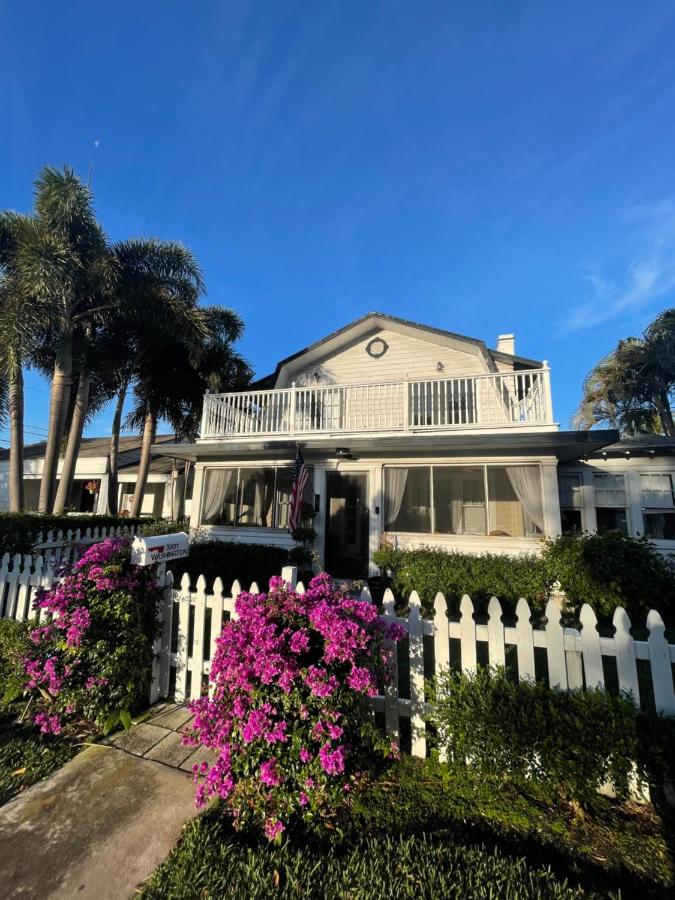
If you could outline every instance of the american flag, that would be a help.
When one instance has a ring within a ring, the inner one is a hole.
[[[300,448],[298,447],[294,465],[294,474],[291,494],[288,525],[289,531],[292,533],[300,524],[302,520],[302,512],[303,500],[307,484],[309,480],[309,471],[305,464]]]

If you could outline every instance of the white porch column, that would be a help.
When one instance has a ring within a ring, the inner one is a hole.
[[[204,465],[196,463],[195,466],[195,473],[191,505],[190,524],[190,529],[199,529],[201,513],[204,472]]]
[[[545,534],[547,538],[556,539],[561,533],[561,520],[557,471],[557,460],[548,460],[543,462],[541,466],[542,484],[542,494]]]
[[[314,549],[319,557],[322,568],[325,566],[325,544],[327,513],[326,476],[326,468],[325,464],[321,464],[313,463],[313,492],[319,496],[319,512],[315,514],[312,525],[317,535],[314,545]]]
[[[381,465],[370,467],[369,476],[369,496],[368,500],[369,514],[369,576],[379,575],[379,569],[372,561],[373,555],[380,546],[384,508],[383,510],[384,499],[383,470]]]

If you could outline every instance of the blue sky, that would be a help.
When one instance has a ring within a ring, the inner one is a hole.
[[[437,2],[206,2],[0,2],[0,208],[29,209],[33,178],[43,164],[69,162],[85,176],[91,162],[98,215],[112,239],[142,234],[182,240],[195,251],[205,270],[210,300],[234,307],[248,327],[241,349],[261,375],[279,359],[373,308],[494,342],[498,333],[515,331],[518,353],[550,360],[556,417],[566,427],[579,397],[582,376],[620,338],[641,331],[654,314],[675,300],[675,6],[666,2]],[[28,379],[26,425],[38,435],[46,427],[48,385],[32,373]],[[88,431],[107,434],[113,412],[104,410]]]

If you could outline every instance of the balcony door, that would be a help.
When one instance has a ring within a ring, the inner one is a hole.
[[[327,500],[326,505],[327,519],[324,558],[326,571],[334,577],[360,579],[368,576],[368,536],[369,524],[367,503],[368,477],[366,473],[346,473],[338,472],[327,472]]]

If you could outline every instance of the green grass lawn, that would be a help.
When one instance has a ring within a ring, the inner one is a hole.
[[[0,711],[0,805],[4,804],[12,797],[32,784],[45,778],[75,755],[81,748],[81,742],[87,738],[87,734],[63,736],[41,736],[36,728],[30,723],[19,723],[18,717],[22,708],[17,703]]]
[[[147,900],[163,898],[350,898],[479,898],[672,897],[673,869],[666,825],[651,807],[618,804],[600,799],[592,815],[565,805],[555,806],[526,796],[507,783],[479,781],[466,771],[454,772],[436,762],[406,758],[354,801],[350,824],[344,835],[291,833],[281,846],[269,845],[263,837],[232,831],[218,804],[187,825],[176,849],[146,884],[141,895]]]

